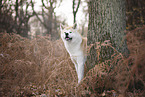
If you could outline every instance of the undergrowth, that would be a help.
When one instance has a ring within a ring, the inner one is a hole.
[[[144,50],[145,46],[145,42],[144,38],[142,38],[145,32],[145,26],[128,33],[126,37],[130,54],[128,58],[124,58],[121,53],[116,51],[110,60],[106,60],[105,62],[96,64],[95,67],[90,70],[86,73],[84,78],[81,83],[77,86],[77,77],[75,69],[73,64],[68,54],[65,49],[61,40],[51,41],[46,37],[39,36],[31,40],[22,37],[16,34],[12,34],[2,33],[0,35],[0,95],[4,97],[7,96],[12,96],[16,97],[23,96],[40,96],[71,97],[119,97],[117,96],[124,97],[144,97],[145,77],[145,52]],[[110,43],[106,45],[111,46]],[[138,32],[138,35],[135,34]]]

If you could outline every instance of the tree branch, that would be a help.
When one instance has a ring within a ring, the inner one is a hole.
[[[76,10],[76,12],[77,12],[80,5],[81,0],[79,0]]]
[[[32,0],[31,1],[33,13],[36,15],[37,18],[41,23],[42,24],[47,28],[47,25],[43,22],[35,11],[34,9],[34,5],[32,1]]]
[[[76,14],[78,11],[79,5],[80,7],[81,0],[79,0],[75,11],[75,4],[76,6],[75,0],[73,0],[73,4],[72,8],[73,6],[73,11],[74,21],[75,26],[73,27],[76,28],[77,24],[75,24],[76,23]]]
[[[44,4],[44,0],[41,0],[43,6],[47,9],[49,8]]]
[[[75,9],[75,4],[76,6],[75,0],[73,0],[73,13],[76,14],[80,5],[81,1],[82,0],[78,0],[80,1],[78,2],[76,10]]]
[[[16,14],[15,18],[15,22],[16,22],[18,15],[18,0],[16,0],[15,7]]]

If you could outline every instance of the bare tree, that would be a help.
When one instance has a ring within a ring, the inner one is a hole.
[[[78,4],[76,6],[76,0],[73,0],[73,7],[72,5],[73,11],[73,18],[74,18],[73,22],[75,25],[74,28],[76,28],[77,24],[74,23],[76,23],[76,15],[78,11],[81,1],[82,0],[78,0]]]
[[[34,13],[28,11],[28,9],[31,5],[31,3],[27,1],[21,0],[16,0],[15,5],[15,14],[16,12],[15,18],[15,22],[17,22],[17,33],[25,37],[28,37],[28,32],[30,29],[28,22],[30,19],[30,18],[34,16]]]
[[[4,1],[3,3],[2,0],[0,0],[0,32],[5,32],[5,31],[9,33],[12,33],[13,31],[13,26],[10,25],[14,25],[14,20],[12,16],[13,10],[10,6],[7,5],[10,5],[10,2]]]
[[[14,32],[20,34],[21,36],[28,37],[29,26],[28,22],[31,17],[35,15],[34,14],[30,12],[29,11],[28,9],[31,5],[29,1],[25,0],[26,1],[22,0],[18,0],[14,1],[8,0],[4,0],[4,2],[2,2],[2,0],[0,2],[0,12],[1,16],[0,17],[1,17],[0,21],[0,25],[2,25],[4,26],[0,28],[6,31],[6,32],[11,33],[13,32],[14,34]]]
[[[32,0],[31,1],[33,11],[35,14],[37,18],[46,29],[47,30],[46,34],[51,35],[52,39],[58,39],[59,35],[58,34],[58,24],[59,26],[58,20],[56,16],[54,11],[56,7],[57,1],[58,0],[44,0],[46,1],[42,0],[41,1],[42,5],[41,12],[36,12],[34,9],[34,2],[33,4]]]

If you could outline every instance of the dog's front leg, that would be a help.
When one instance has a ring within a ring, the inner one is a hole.
[[[77,58],[75,57],[71,57],[71,59],[73,63],[75,66],[75,68],[78,76],[78,69]]]
[[[80,83],[84,76],[84,66],[83,57],[79,57],[77,60],[78,66],[78,83]]]

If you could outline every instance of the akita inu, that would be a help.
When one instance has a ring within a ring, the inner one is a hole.
[[[84,75],[84,65],[86,60],[86,56],[87,52],[86,54],[87,44],[87,38],[82,37],[80,34],[77,30],[78,29],[73,29],[73,27],[65,27],[62,25],[60,25],[61,33],[61,37],[64,43],[65,47],[69,54],[73,63],[74,63],[78,78],[78,83],[81,83],[79,82],[83,79]]]

